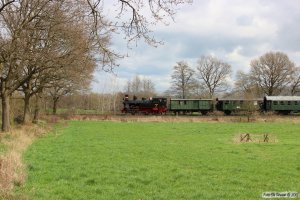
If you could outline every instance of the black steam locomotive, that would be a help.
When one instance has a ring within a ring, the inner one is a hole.
[[[163,114],[167,112],[167,98],[161,97],[156,97],[148,99],[143,98],[140,100],[139,101],[135,95],[133,98],[133,100],[129,100],[129,99],[128,95],[125,95],[125,97],[123,101],[123,106],[122,113],[129,113],[133,114],[133,115],[137,113],[150,114]]]

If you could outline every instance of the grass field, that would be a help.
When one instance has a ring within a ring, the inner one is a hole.
[[[39,139],[30,146],[24,156],[25,161],[28,167],[28,179],[25,185],[17,189],[17,193],[35,199],[259,199],[264,191],[300,191],[300,125],[291,123],[193,123],[189,122],[179,123],[164,123],[108,122],[72,121],[69,125]],[[233,138],[240,133],[247,133],[255,134],[270,133],[277,138],[278,142],[265,144],[260,143],[234,143]]]

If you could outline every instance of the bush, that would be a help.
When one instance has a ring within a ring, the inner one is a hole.
[[[18,116],[14,117],[14,123],[18,124],[22,124],[23,120],[23,116],[21,115],[16,115]]]

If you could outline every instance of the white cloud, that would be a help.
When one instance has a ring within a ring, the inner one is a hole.
[[[122,53],[128,53],[130,57],[120,60],[120,66],[116,71],[121,86],[129,79],[136,75],[144,75],[152,79],[156,83],[156,88],[160,93],[169,88],[173,66],[179,61],[184,60],[188,61],[190,65],[195,65],[198,58],[202,55],[213,55],[231,64],[234,71],[239,70],[248,71],[251,60],[257,58],[263,54],[270,51],[281,51],[288,54],[292,61],[296,62],[299,67],[300,63],[300,4],[298,0],[253,0],[249,1],[239,0],[203,0],[194,2],[192,6],[186,5],[180,10],[175,18],[176,24],[172,23],[168,26],[164,26],[160,25],[155,27],[155,37],[165,40],[165,45],[155,48],[142,44],[130,50],[126,49],[126,43],[119,38],[114,39],[114,47]]]

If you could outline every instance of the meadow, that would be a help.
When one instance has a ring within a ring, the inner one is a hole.
[[[300,125],[296,123],[232,123],[204,122],[200,123],[190,122],[130,122],[88,121],[72,121],[65,127],[61,127],[50,133],[36,140],[27,150],[24,155],[24,160],[27,166],[27,180],[25,185],[16,188],[16,193],[26,198],[33,199],[155,199],[260,199],[262,193],[268,191],[300,191]],[[241,133],[261,134],[268,133],[277,140],[269,143],[238,143],[233,140]]]

